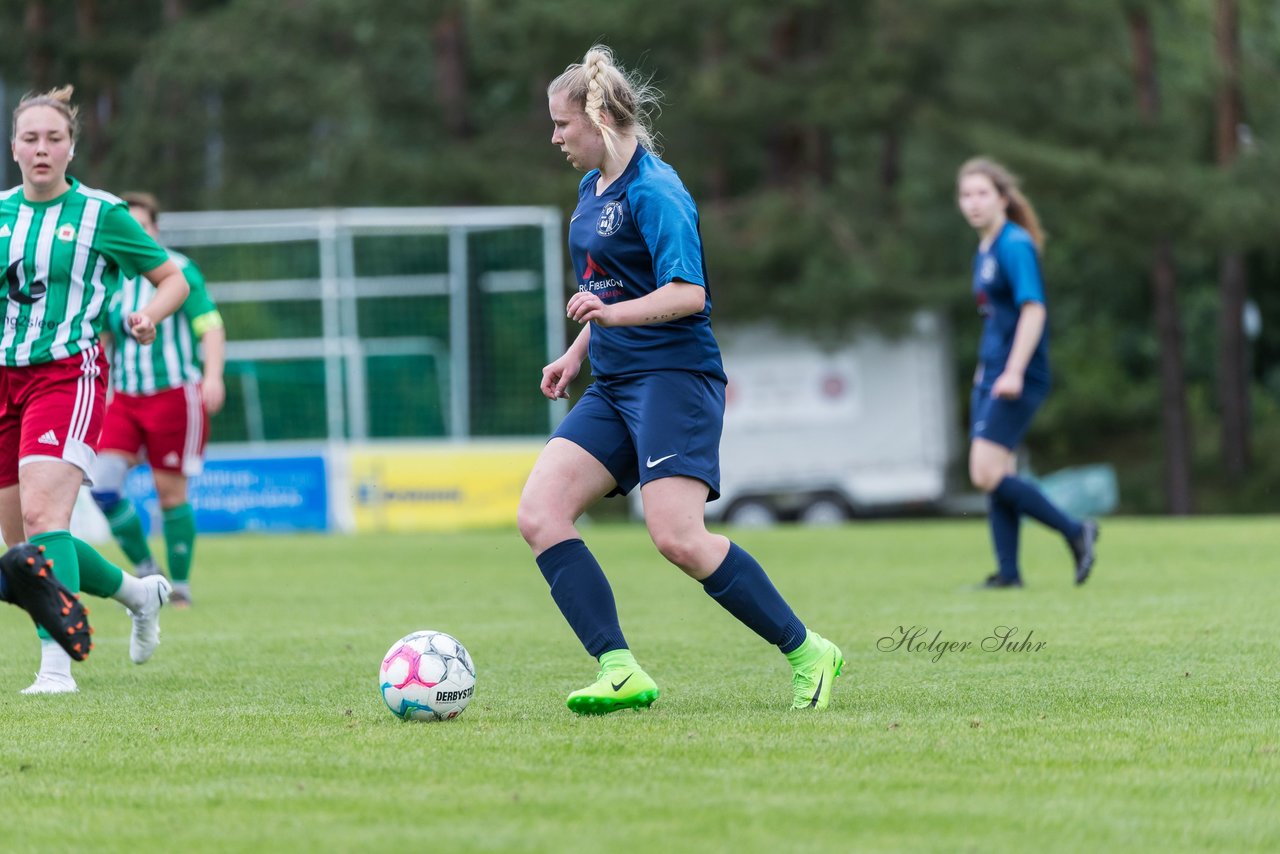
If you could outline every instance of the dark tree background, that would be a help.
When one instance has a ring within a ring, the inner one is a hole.
[[[957,165],[977,152],[1003,159],[1020,174],[1050,233],[1046,259],[1057,388],[1030,439],[1038,468],[1108,459],[1120,469],[1125,508],[1135,511],[1276,511],[1280,496],[1280,210],[1272,190],[1280,184],[1280,18],[1271,0],[853,0],[705,0],[701,3],[559,0],[0,0],[0,30],[23,49],[0,55],[0,77],[7,108],[25,91],[72,81],[86,119],[75,174],[105,189],[153,188],[174,210],[359,205],[573,204],[575,179],[549,141],[544,85],[595,41],[610,43],[623,63],[651,77],[667,96],[657,124],[666,152],[700,202],[719,317],[769,317],[820,336],[837,336],[855,322],[893,324],[908,309],[926,305],[947,312],[957,335],[957,383],[966,383],[977,329],[966,278],[974,238],[954,209]],[[1242,319],[1247,311],[1262,319],[1256,338]]]

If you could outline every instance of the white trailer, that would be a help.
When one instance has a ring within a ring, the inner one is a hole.
[[[721,454],[722,498],[707,505],[707,519],[747,525],[794,519],[813,524],[830,524],[861,514],[936,508],[945,497],[948,470],[963,439],[955,405],[949,340],[939,315],[920,312],[895,336],[865,329],[827,347],[799,334],[766,327],[722,327],[717,330],[729,381]]]

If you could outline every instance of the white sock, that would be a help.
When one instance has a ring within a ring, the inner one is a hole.
[[[71,680],[71,656],[55,641],[41,638],[41,653],[40,676],[60,676]]]
[[[135,610],[143,605],[147,597],[147,588],[140,579],[127,572],[122,572],[123,580],[119,590],[111,597],[131,610]]]

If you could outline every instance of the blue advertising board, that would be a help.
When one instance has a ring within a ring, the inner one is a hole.
[[[323,531],[329,528],[328,486],[325,459],[320,456],[223,458],[206,460],[203,474],[190,479],[189,499],[194,509],[197,529],[202,533],[250,531],[267,532]],[[151,523],[161,518],[150,467],[143,464],[132,471],[126,484],[126,495],[133,500],[145,527],[150,533]]]

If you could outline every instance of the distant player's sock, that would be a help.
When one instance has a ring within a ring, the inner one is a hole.
[[[72,593],[78,593],[80,589],[80,570],[74,540],[67,530],[48,532],[31,537],[29,541],[34,545],[45,547],[44,557],[53,563],[54,576]],[[38,628],[38,634],[42,640],[49,640],[50,636],[44,628]]]
[[[1082,527],[1081,522],[1070,517],[1050,501],[1039,488],[1033,484],[1014,475],[1008,475],[1000,483],[992,494],[1023,514],[1030,516],[1045,525],[1058,531],[1069,540],[1077,539],[1081,535]]]
[[[134,570],[133,574],[140,578],[159,574],[163,574],[163,570],[152,556],[134,565]]]
[[[1017,510],[995,494],[989,494],[988,499],[989,511],[988,515],[994,549],[997,557],[998,573],[1003,578],[1012,579],[1020,577],[1019,562],[1020,515]]]
[[[104,557],[91,545],[77,538],[73,538],[81,573],[82,588],[84,592],[102,598],[115,598],[123,586],[126,573]]]
[[[182,609],[188,608],[192,605],[191,590],[189,582],[174,582],[170,597],[170,604],[177,608]]]
[[[120,498],[105,514],[113,535],[125,555],[136,566],[153,558],[139,517],[132,502],[126,498]]]
[[[163,511],[163,530],[167,548],[168,567],[171,579],[175,582],[184,582],[189,578],[194,552],[196,529],[193,508],[188,502]]]
[[[549,586],[552,597],[588,653],[596,658],[611,650],[626,649],[627,645],[620,626],[612,590],[599,564],[581,539],[570,539],[557,544],[538,555],[536,561]]]
[[[752,556],[732,542],[724,561],[713,573],[702,581],[705,591],[736,618],[771,644],[777,645],[783,653],[790,653],[802,644],[806,636],[806,628],[774,586],[761,566]]]

